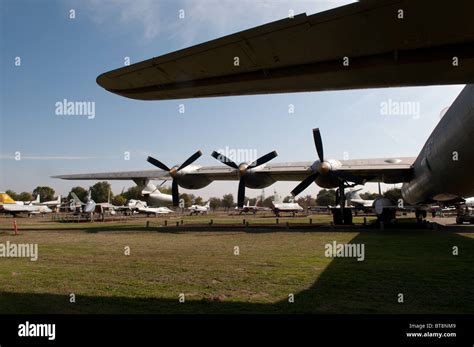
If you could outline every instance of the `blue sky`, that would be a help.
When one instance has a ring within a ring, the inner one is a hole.
[[[352,1],[219,1],[215,0],[161,1],[137,1],[119,0],[101,1],[1,0],[0,69],[0,190],[31,191],[38,185],[49,185],[64,195],[75,185],[89,186],[95,182],[55,180],[49,177],[57,174],[149,169],[154,168],[144,160],[151,154],[170,165],[180,163],[199,148],[205,153],[196,164],[214,165],[218,162],[209,156],[213,149],[226,148],[257,150],[259,156],[274,149],[280,154],[274,161],[316,160],[311,128],[321,127],[326,157],[342,159],[345,153],[350,158],[368,158],[402,156],[416,156],[440,118],[441,111],[451,104],[463,86],[447,86],[285,94],[146,102],[127,99],[108,93],[96,84],[95,79],[101,73],[123,66],[125,57],[130,57],[132,63],[285,17],[290,9],[311,14]],[[55,114],[55,103],[63,100],[95,102],[96,115],[93,120],[83,116],[59,116]],[[420,115],[381,115],[381,104],[388,101],[417,103]],[[192,193],[206,197],[217,196],[238,190],[235,182],[216,183]],[[278,183],[265,191],[269,194],[275,189],[285,196],[297,183]],[[130,181],[112,183],[115,193],[134,184]],[[288,104],[294,104],[295,114],[288,114]],[[246,194],[253,197],[261,192],[248,189]],[[179,113],[179,104],[185,104],[185,114]],[[307,192],[315,195],[318,189],[314,185]],[[14,160],[15,152],[21,152],[22,160]],[[15,57],[21,57],[21,66],[15,66]],[[130,152],[130,160],[124,160],[124,151]],[[76,19],[69,18],[71,8],[75,11]],[[185,18],[179,19],[180,10],[184,10]],[[375,191],[375,185],[367,188]]]

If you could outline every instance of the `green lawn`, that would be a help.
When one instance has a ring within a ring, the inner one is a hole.
[[[474,313],[474,233],[461,234],[431,230],[419,230],[356,232],[193,232],[184,232],[122,231],[110,231],[118,226],[112,224],[109,231],[92,233],[79,230],[57,231],[22,231],[19,236],[12,236],[10,231],[0,232],[0,242],[39,243],[39,258],[37,262],[15,258],[0,258],[0,313],[287,313],[299,312],[324,313]],[[341,243],[364,243],[366,260],[358,263],[354,258],[328,258],[324,256],[324,245],[335,240]],[[397,293],[404,293],[405,303],[397,303]],[[452,256],[452,246],[459,246],[459,256]],[[69,303],[69,293],[76,294],[76,304]],[[290,292],[295,294],[295,302],[290,304],[287,299]],[[179,293],[185,293],[185,303],[178,303]],[[123,255],[126,245],[132,250],[130,256]],[[240,256],[233,255],[235,245],[240,248]],[[144,220],[136,227],[142,228]]]

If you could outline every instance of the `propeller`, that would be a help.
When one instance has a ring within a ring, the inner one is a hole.
[[[179,206],[179,195],[178,176],[178,172],[191,164],[201,156],[202,156],[202,152],[199,150],[192,155],[183,163],[178,167],[177,165],[170,168],[158,160],[150,156],[147,159],[148,162],[157,167],[163,170],[168,172],[172,178],[172,190],[173,206]]]
[[[273,151],[262,156],[250,164],[242,163],[238,165],[233,161],[224,155],[214,151],[211,156],[228,166],[239,171],[238,201],[237,207],[241,208],[243,207],[245,198],[245,191],[246,185],[247,171],[251,169],[255,168],[268,162],[278,156],[277,151]]]
[[[309,186],[316,180],[318,176],[322,175],[326,175],[339,178],[344,181],[348,181],[353,182],[357,184],[363,184],[364,180],[347,172],[337,170],[333,170],[331,164],[327,161],[324,160],[324,153],[322,139],[321,134],[319,128],[315,128],[313,131],[313,137],[315,145],[319,160],[319,164],[316,171],[306,178],[295,187],[291,192],[292,196],[297,196]]]

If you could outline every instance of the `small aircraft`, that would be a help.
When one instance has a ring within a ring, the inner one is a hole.
[[[62,205],[61,200],[61,195],[57,195],[59,196],[54,200],[44,202],[40,202],[40,197],[38,193],[36,200],[34,201],[33,202],[34,205],[41,206],[46,206],[54,210],[58,210],[61,206]]]
[[[73,192],[71,192],[71,194],[73,198],[69,207],[73,210],[77,212],[88,213],[94,213],[95,211],[96,205],[97,205],[93,199],[92,201],[90,194],[90,189],[87,197],[87,201],[85,203],[80,200],[77,195]]]
[[[35,205],[31,202],[27,203],[23,201],[16,201],[10,197],[6,192],[0,192],[0,213],[7,213],[15,216],[22,213],[29,215],[34,214],[41,214],[53,212],[50,208],[46,206],[39,206]],[[39,194],[36,199],[39,200]]]
[[[363,188],[358,188],[360,189],[351,190],[346,193],[346,200],[348,205],[356,208],[365,210],[367,209],[371,209],[373,206],[375,200],[370,200],[361,198],[359,193],[362,189]]]
[[[277,217],[281,217],[280,216],[281,213],[291,213],[293,217],[299,212],[302,212],[304,209],[298,203],[294,202],[295,201],[284,203],[286,202],[280,202],[280,198],[278,194],[275,192],[274,197],[274,199],[272,203],[273,207],[273,211]]]
[[[152,214],[157,215],[174,213],[174,211],[166,207],[149,207],[146,201],[132,199],[127,202],[126,206],[122,207],[118,207],[118,209],[123,209],[124,207],[131,211],[144,214],[150,215]]]
[[[191,205],[188,209],[190,211],[190,215],[196,214],[206,214],[209,212],[210,208],[210,201],[208,201],[204,206],[195,204]]]
[[[157,187],[152,183],[148,181],[144,183],[145,186],[141,193],[149,205],[153,206],[164,207],[171,205],[173,201],[172,195],[161,193],[159,189],[166,181],[165,179],[162,184]]]
[[[267,207],[259,206],[257,206],[257,199],[254,206],[250,206],[250,201],[247,201],[247,204],[242,207],[235,206],[235,210],[239,211],[239,214],[248,213],[252,213],[255,215],[257,212],[262,211],[271,211],[271,209]]]

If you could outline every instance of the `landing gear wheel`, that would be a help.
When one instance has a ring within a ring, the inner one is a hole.
[[[333,209],[333,221],[334,225],[341,225],[343,224],[343,220],[341,212],[339,209],[335,209],[334,211]]]

